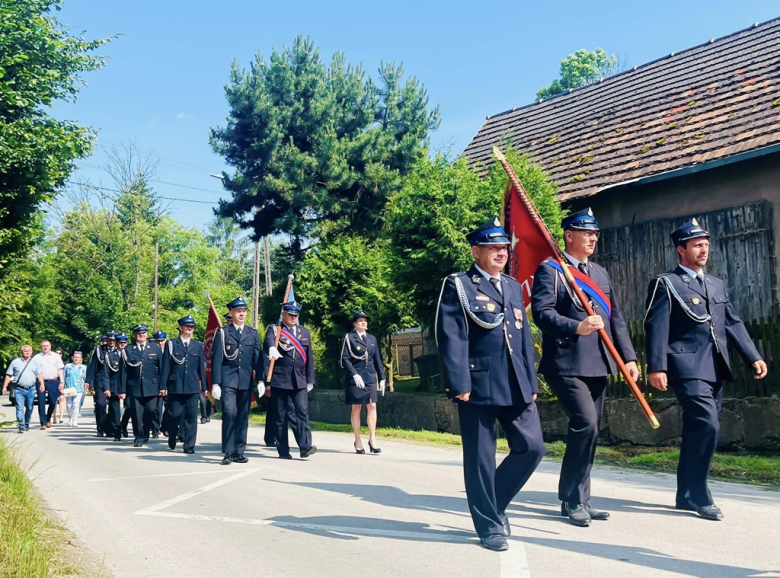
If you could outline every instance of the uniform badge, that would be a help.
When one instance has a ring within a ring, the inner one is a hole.
[[[488,303],[486,306],[487,310],[490,312],[494,312],[496,309],[496,305],[492,303]]]
[[[687,276],[683,276],[682,279],[684,282],[688,283],[690,282],[690,278],[686,275]]]
[[[226,348],[228,350],[232,349],[231,348],[231,345],[227,345]]]
[[[356,349],[357,351],[361,351],[361,347],[359,346],[357,346]]]
[[[694,305],[698,305],[700,302],[699,298],[695,297],[692,300],[692,301]]]
[[[489,297],[483,295],[479,295],[475,297],[477,301],[489,301]]]
[[[522,327],[522,322],[520,320],[516,320],[515,322],[515,326],[517,329],[521,329]]]

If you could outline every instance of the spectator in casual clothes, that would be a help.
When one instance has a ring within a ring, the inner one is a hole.
[[[81,400],[85,392],[84,384],[86,379],[86,367],[83,363],[83,357],[81,351],[75,351],[72,356],[73,361],[65,366],[63,372],[64,374],[65,388],[76,388],[76,395],[67,396],[67,410],[69,417],[69,425],[73,427],[78,427],[78,421],[80,410]]]
[[[33,411],[34,400],[36,391],[36,383],[43,387],[43,377],[37,364],[32,358],[33,349],[29,344],[21,347],[21,357],[15,359],[9,364],[3,384],[2,395],[7,395],[9,382],[13,381],[15,391],[16,413],[19,434],[28,430]]]
[[[51,343],[46,340],[41,343],[41,352],[32,358],[37,364],[43,377],[44,383],[39,389],[38,397],[39,411],[39,416],[42,430],[51,427],[51,418],[54,412],[60,394],[63,388],[63,370],[64,366],[62,360],[56,353],[51,350]],[[46,407],[46,402],[47,396],[49,401],[48,410]]]
[[[55,416],[54,422],[55,423],[64,423],[63,417],[66,410],[66,397],[61,395],[59,398],[57,408],[54,416],[58,415],[58,420]],[[60,348],[55,349],[55,353],[62,359],[64,358],[64,351]]]

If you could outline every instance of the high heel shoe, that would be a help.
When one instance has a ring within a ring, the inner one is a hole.
[[[381,448],[376,448],[372,445],[370,441],[368,442],[369,444],[370,452],[373,453],[378,454],[382,452]]]
[[[361,448],[362,449],[358,449],[355,441],[354,444],[355,450],[357,454],[365,454],[365,450]]]

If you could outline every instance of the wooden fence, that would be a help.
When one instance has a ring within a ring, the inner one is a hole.
[[[764,380],[753,379],[753,369],[745,363],[737,352],[730,347],[729,356],[735,381],[724,383],[724,396],[734,398],[780,396],[780,317],[774,317],[745,322],[746,327],[760,353],[768,364],[769,374]],[[629,333],[637,355],[641,373],[638,385],[647,398],[659,398],[674,397],[673,391],[662,392],[652,388],[647,380],[646,361],[646,341],[642,321],[629,322]],[[621,378],[611,378],[607,389],[609,397],[615,398],[630,397],[631,393]]]

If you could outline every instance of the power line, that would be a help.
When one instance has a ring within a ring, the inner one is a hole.
[[[174,201],[213,205],[218,205],[219,203],[215,202],[194,200],[190,199],[176,198],[161,196],[155,194],[154,197],[160,199]],[[73,185],[95,190],[111,191],[117,193],[123,193],[119,190],[101,186],[95,186],[83,183],[80,183],[72,181],[64,181],[67,183]]]
[[[154,182],[168,185],[182,188],[205,192],[222,196],[225,193],[221,192],[215,191],[202,188],[185,185],[164,181],[157,179],[148,179],[149,182]],[[79,160],[80,164],[79,167],[85,167],[100,170],[105,172],[110,173],[107,169],[96,165],[92,165]]]

